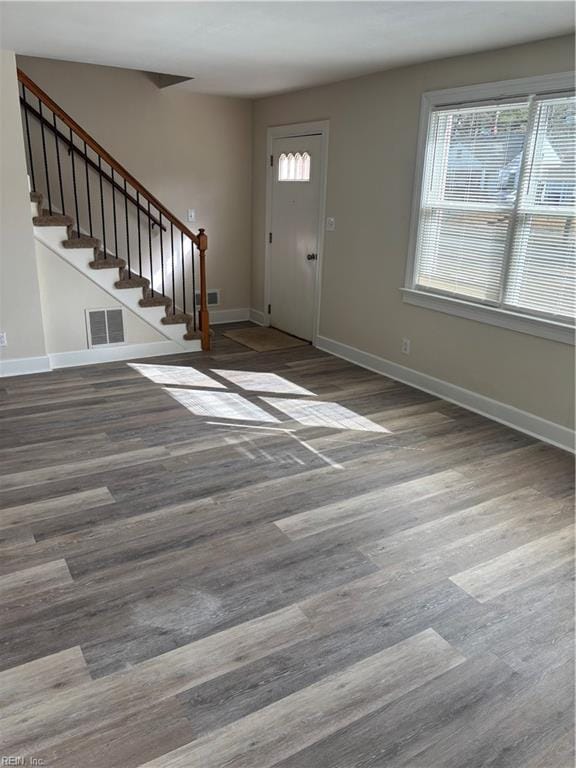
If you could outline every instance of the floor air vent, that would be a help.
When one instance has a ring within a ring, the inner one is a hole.
[[[124,334],[123,312],[122,309],[100,309],[96,310],[86,310],[89,347],[97,347],[105,345],[115,345],[124,343],[125,339]]]

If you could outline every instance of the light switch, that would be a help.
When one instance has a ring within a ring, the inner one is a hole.
[[[335,223],[335,218],[333,217],[327,217],[326,222],[326,230],[329,231],[335,231],[336,226]]]
[[[195,209],[188,209],[187,220],[190,223],[194,223],[196,220],[196,213]]]

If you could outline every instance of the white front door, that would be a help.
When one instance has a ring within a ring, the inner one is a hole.
[[[272,326],[306,340],[312,340],[314,332],[316,274],[318,267],[318,242],[322,164],[321,160],[322,136],[317,135],[273,139],[271,232],[269,234],[270,322]]]

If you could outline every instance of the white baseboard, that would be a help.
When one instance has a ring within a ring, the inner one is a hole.
[[[316,341],[316,346],[320,349],[363,367],[414,387],[456,404],[498,422],[563,449],[574,452],[575,434],[568,428],[488,397],[436,378],[328,338],[319,336]]]
[[[69,352],[51,353],[49,357],[53,368],[58,368],[79,366],[116,361],[188,353],[176,342],[167,340],[138,344],[130,344],[111,347],[94,348]],[[201,351],[200,341],[197,341],[197,350],[193,348],[188,351]]]
[[[245,308],[238,309],[218,310],[210,310],[210,323],[213,325],[228,323],[241,322],[250,321],[262,326],[268,326],[267,316],[262,312],[257,310]]]
[[[52,353],[47,356],[4,360],[0,360],[0,377],[5,377],[46,372],[59,368],[81,366],[102,363],[167,355],[177,355],[186,354],[190,351],[201,351],[201,340],[190,342],[189,350],[185,350],[176,342],[167,340],[163,341],[135,344],[129,344],[110,347],[94,348],[68,352]]]
[[[10,359],[0,359],[0,377],[5,377],[46,372],[51,370],[51,364],[48,356],[33,357]]]
[[[246,321],[250,319],[250,310],[247,308],[237,308],[239,309],[216,310],[209,310],[209,320],[211,325]]]
[[[268,320],[268,316],[263,312],[254,309],[250,309],[249,314],[249,320],[259,325],[264,326],[268,326],[269,324]]]

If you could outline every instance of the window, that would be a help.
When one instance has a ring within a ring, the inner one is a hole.
[[[302,153],[297,152],[288,154],[282,153],[279,158],[278,167],[278,180],[292,182],[306,182],[310,180],[310,155],[306,152]]]
[[[406,292],[436,297],[438,309],[443,299],[561,325],[574,325],[576,266],[576,220],[575,201],[576,179],[576,100],[571,93],[536,93],[452,105],[432,104],[429,112],[417,221],[414,257]],[[432,307],[435,302],[418,302],[413,295],[406,300]]]

